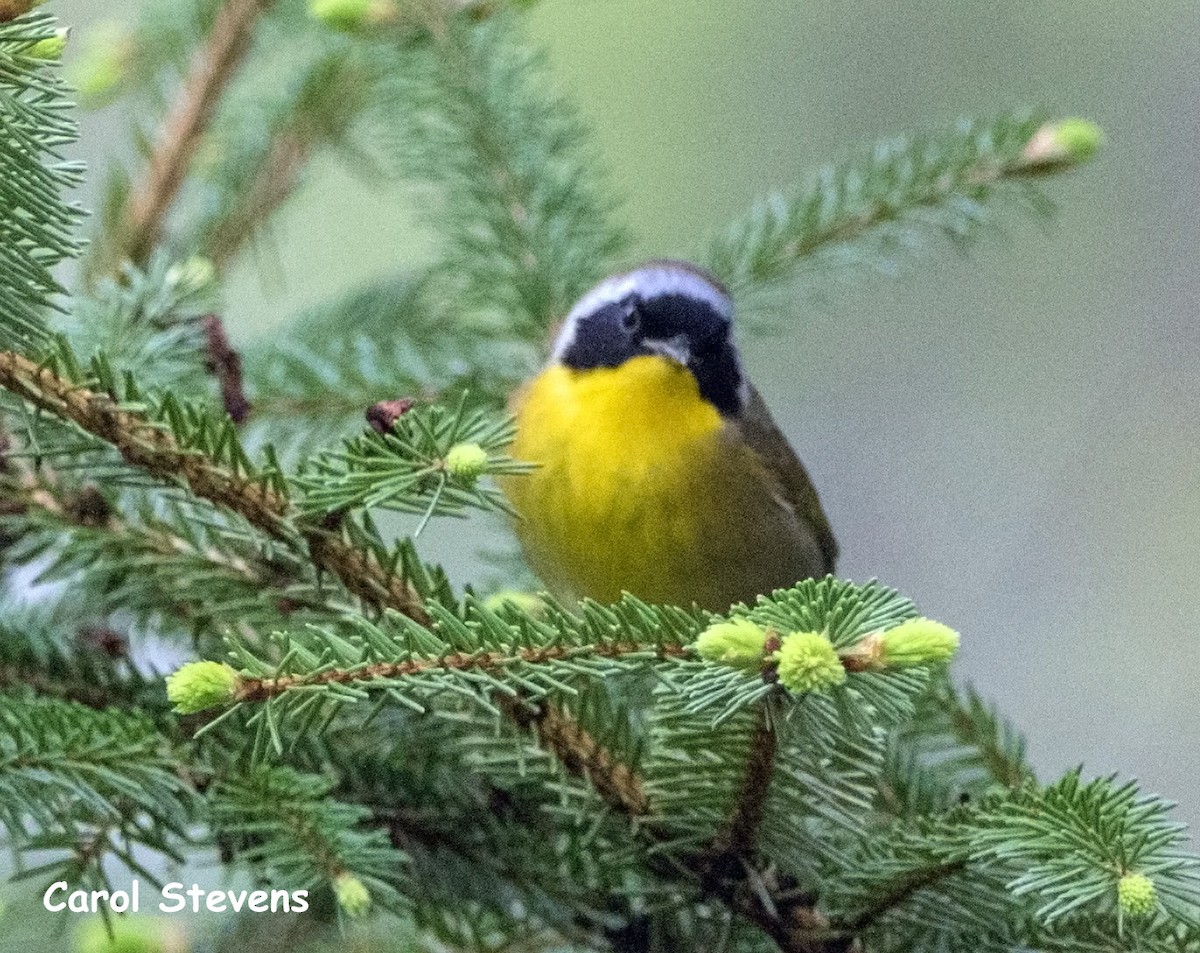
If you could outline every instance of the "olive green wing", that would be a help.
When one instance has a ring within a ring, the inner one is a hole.
[[[810,526],[825,560],[825,573],[833,572],[838,553],[838,545],[822,507],[816,490],[803,465],[775,423],[765,403],[755,388],[751,384],[747,405],[735,424],[744,443],[754,451],[778,484],[777,489],[782,502],[791,509]]]

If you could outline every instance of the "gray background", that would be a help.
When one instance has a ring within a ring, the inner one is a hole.
[[[1068,179],[1048,184],[1063,213],[1048,230],[1012,215],[966,259],[936,245],[898,281],[878,279],[797,300],[781,336],[743,340],[751,371],[814,475],[843,546],[842,575],[885,580],[964,633],[958,673],[996,701],[1030,734],[1033,759],[1046,777],[1083,761],[1089,773],[1121,772],[1182,803],[1181,818],[1200,822],[1196,764],[1200,668],[1200,402],[1198,130],[1200,4],[1193,0],[1117,4],[1088,0],[1018,0],[1004,4],[947,0],[844,0],[822,3],[710,0],[546,0],[530,14],[535,35],[549,47],[560,83],[577,97],[609,161],[640,254],[698,253],[709,235],[760,194],[882,135],[1029,104],[1097,119],[1109,134],[1101,159]],[[404,191],[360,185],[332,165],[320,164],[305,194],[279,220],[274,251],[235,274],[227,316],[242,342],[267,331],[297,309],[424,252]],[[468,555],[484,533],[477,524],[450,522],[434,533],[435,551],[462,575],[479,571]],[[125,128],[111,112],[87,117],[80,154],[101,167]],[[56,11],[83,33],[99,14],[89,0],[59,0]],[[117,2],[102,15],[120,18],[137,5]]]

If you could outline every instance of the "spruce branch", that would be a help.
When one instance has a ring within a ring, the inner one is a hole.
[[[713,842],[714,855],[727,855],[744,862],[752,862],[756,851],[756,842],[764,814],[767,796],[771,785],[777,751],[777,738],[766,701],[755,714],[755,725],[750,738],[744,777],[726,827]]]
[[[357,131],[365,112],[376,95],[379,78],[358,51],[339,44],[299,70],[296,80],[288,83],[280,96],[264,101],[259,96],[226,112],[212,130],[212,138],[220,144],[219,159],[196,170],[209,195],[188,230],[194,244],[222,272],[242,250],[260,234],[301,185],[310,160],[324,149],[344,156],[355,172],[374,168],[380,163],[370,154],[373,142],[358,143]]]
[[[483,328],[512,330],[536,341],[599,276],[626,240],[610,221],[613,207],[575,107],[548,86],[544,61],[517,40],[520,31],[513,13],[498,13],[481,23],[434,12],[430,25],[433,41],[420,48],[398,45],[389,52],[383,68],[385,102],[379,111],[379,123],[395,141],[399,174],[437,187],[447,200],[430,219],[443,243],[438,273],[461,316]]]
[[[0,113],[3,117],[3,133],[0,137],[0,314],[0,347],[32,351],[45,346],[51,340],[44,314],[56,305],[61,288],[52,271],[58,263],[76,255],[80,246],[73,231],[82,212],[62,199],[63,193],[79,184],[81,165],[63,161],[62,148],[76,140],[76,129],[61,80],[48,69],[46,61],[29,55],[30,47],[55,35],[55,20],[42,14],[30,13],[15,0],[8,10],[18,19],[0,20]]]
[[[960,743],[974,748],[993,780],[1006,788],[1015,789],[1033,778],[1032,770],[1026,759],[1024,738],[1001,718],[993,708],[985,703],[973,689],[969,688],[961,695],[947,678],[934,683],[927,702],[942,712]]]
[[[294,194],[316,145],[312,138],[299,129],[285,128],[275,135],[248,185],[244,185],[237,206],[217,221],[203,241],[204,251],[219,271],[225,271],[262,224],[270,220]]]
[[[329,884],[344,907],[350,900],[348,913],[360,912],[364,893],[370,885],[368,896],[395,910],[405,905],[395,885],[402,881],[407,859],[390,844],[384,829],[365,826],[370,814],[366,808],[332,799],[329,779],[277,766],[219,780],[209,788],[208,799],[215,826],[238,859],[263,872],[272,872],[290,886],[310,888],[323,882]]]
[[[775,195],[756,204],[746,217],[715,239],[709,253],[709,266],[736,293],[788,279],[803,263],[820,260],[839,265],[889,266],[896,254],[918,244],[923,233],[939,233],[959,243],[973,235],[987,218],[985,205],[1002,190],[1018,194],[1037,209],[1045,210],[1046,203],[1033,188],[1035,178],[1075,167],[1094,155],[1099,129],[1081,120],[1046,121],[1018,114],[993,121],[963,122],[949,133],[910,140],[899,139],[880,142],[869,156],[821,170],[809,185],[789,197]]]
[[[0,476],[0,518],[14,541],[14,556],[24,562],[49,558],[39,577],[67,577],[93,591],[92,610],[121,610],[138,615],[175,617],[198,633],[220,635],[225,625],[235,625],[243,630],[276,628],[280,615],[322,620],[336,617],[350,607],[320,591],[304,568],[312,565],[274,552],[198,531],[195,508],[168,508],[164,519],[150,512],[135,513],[133,518],[91,484],[72,486],[59,474],[43,466],[34,471],[16,459],[9,474]],[[227,525],[230,536],[244,535]],[[68,546],[60,545],[67,533]]]
[[[155,137],[142,179],[134,185],[114,225],[115,245],[108,253],[110,268],[127,260],[137,264],[143,262],[159,241],[165,219],[184,182],[201,140],[208,129],[221,97],[249,50],[256,25],[273,0],[223,0],[205,43],[195,54],[178,94],[169,108]]]
[[[275,537],[287,534],[285,516],[288,506],[286,498],[265,479],[254,480],[217,466],[200,453],[189,452],[180,446],[168,430],[136,410],[125,409],[108,394],[97,392],[68,380],[51,369],[13,352],[0,352],[0,384],[17,396],[113,445],[127,462],[169,483],[181,478],[196,495],[241,514],[255,527]]]
[[[138,828],[137,814],[145,814],[181,839],[193,807],[190,793],[177,775],[166,741],[143,714],[124,711],[99,711],[66,701],[21,699],[0,694],[0,822],[19,843],[33,842],[49,846],[44,833],[52,831],[64,834],[63,844],[72,844],[80,833],[99,826]]]
[[[309,676],[282,676],[274,678],[240,678],[230,701],[252,703],[266,701],[289,691],[332,685],[365,683],[362,687],[370,687],[371,682],[401,684],[407,678],[441,672],[473,672],[502,673],[507,667],[534,666],[569,660],[577,664],[590,657],[602,659],[619,659],[631,656],[643,658],[650,654],[665,657],[683,657],[685,650],[678,646],[631,643],[602,644],[585,648],[571,646],[519,649],[510,653],[488,652],[454,653],[431,659],[419,659],[390,663],[379,662],[348,669],[326,669]],[[514,709],[514,716],[519,721],[525,721]]]
[[[272,470],[256,476],[218,465],[205,454],[184,449],[168,429],[139,411],[125,408],[107,394],[95,392],[13,352],[0,352],[0,385],[39,408],[71,422],[115,447],[127,462],[169,483],[182,480],[197,496],[239,514],[258,530],[287,544],[305,540],[314,561],[341,581],[348,591],[374,606],[392,609],[422,622],[428,620],[419,595],[404,579],[382,563],[377,554],[353,545],[344,529],[298,526],[277,476]]]
[[[498,700],[501,707],[518,726],[534,734],[545,749],[552,754],[568,773],[590,783],[606,804],[633,821],[650,814],[650,803],[644,791],[643,783],[637,773],[599,742],[570,715],[560,708],[544,704],[535,704],[501,695]]]
[[[135,693],[114,691],[98,682],[97,672],[65,652],[57,653],[50,658],[13,651],[13,647],[21,644],[20,635],[5,625],[0,628],[0,637],[4,646],[3,659],[0,663],[0,688],[7,690],[24,689],[42,697],[73,702],[95,709],[105,709],[119,702],[128,703]],[[47,668],[58,671],[46,673]]]
[[[915,894],[938,884],[945,879],[962,873],[967,870],[967,859],[959,858],[906,873],[889,886],[877,900],[847,923],[844,928],[847,933],[858,936],[869,930],[885,915],[909,901]]]

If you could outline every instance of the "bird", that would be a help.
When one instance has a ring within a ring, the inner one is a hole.
[[[510,457],[535,466],[528,472],[503,478],[500,485],[516,515],[515,528],[529,565],[555,597],[613,603],[627,592],[646,602],[724,612],[737,603],[753,603],[759,595],[833,572],[839,549],[813,483],[747,375],[733,336],[734,306],[729,292],[713,274],[684,260],[653,260],[606,278],[580,298],[559,326],[548,363],[509,401],[516,427]]]

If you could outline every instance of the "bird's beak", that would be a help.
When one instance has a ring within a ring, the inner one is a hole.
[[[644,345],[654,353],[670,359],[684,367],[688,367],[691,359],[691,351],[687,335],[680,334],[667,339],[645,340]]]

